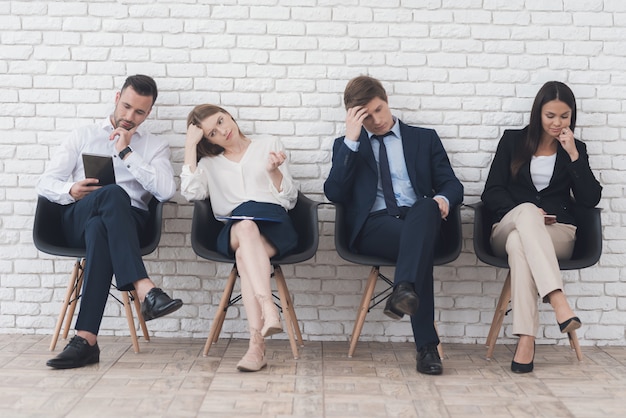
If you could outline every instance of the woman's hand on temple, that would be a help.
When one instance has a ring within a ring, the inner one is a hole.
[[[194,146],[198,144],[202,139],[204,134],[201,128],[195,125],[192,124],[188,126],[186,136],[186,144],[192,145]]]

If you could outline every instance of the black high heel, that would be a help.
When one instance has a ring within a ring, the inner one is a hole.
[[[530,363],[525,364],[519,363],[518,363],[513,360],[511,364],[511,368],[512,372],[520,374],[533,372],[534,366],[535,344],[535,342],[533,342],[533,358]],[[519,344],[519,341],[517,346],[516,344],[516,351],[515,349],[514,359]]]
[[[581,323],[580,319],[576,316],[573,317],[567,320],[562,323],[558,323],[561,333],[568,333],[577,329],[581,327]]]

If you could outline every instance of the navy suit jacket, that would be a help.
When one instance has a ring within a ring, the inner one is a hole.
[[[345,205],[349,232],[349,245],[354,251],[354,243],[366,220],[375,201],[378,181],[378,169],[367,132],[362,128],[359,140],[360,144],[357,152],[354,152],[344,144],[344,137],[337,138],[334,143],[332,165],[329,175],[324,185],[325,194],[330,201]],[[431,198],[437,195],[444,195],[449,201],[451,209],[463,201],[463,186],[455,175],[440,139],[434,130],[406,125],[399,121],[404,155],[409,177],[418,199],[423,198]]]
[[[559,223],[575,224],[575,219],[571,209],[574,203],[586,207],[595,207],[600,200],[602,188],[590,169],[585,143],[575,139],[575,144],[579,154],[578,160],[573,162],[566,151],[558,144],[556,160],[552,177],[547,188],[537,192],[530,174],[530,162],[526,162],[520,169],[516,177],[512,176],[510,166],[517,147],[521,144],[528,131],[527,127],[523,129],[513,129],[505,131],[499,143],[481,198],[487,208],[495,213],[498,221],[513,208],[522,203],[529,202],[534,204],[543,209],[546,213],[556,215]]]

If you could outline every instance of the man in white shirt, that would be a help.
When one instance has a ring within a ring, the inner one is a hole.
[[[37,184],[37,192],[51,201],[62,205],[62,225],[68,245],[86,248],[86,263],[81,304],[75,327],[76,334],[60,354],[47,362],[48,366],[60,369],[75,368],[99,362],[99,350],[97,338],[113,274],[120,290],[135,289],[141,303],[144,319],[149,320],[174,312],[182,306],[182,300],[171,298],[154,284],[148,276],[140,254],[139,233],[149,220],[148,203],[153,196],[160,201],[166,201],[174,195],[176,189],[168,142],[150,134],[140,127],[150,113],[158,94],[156,84],[152,78],[144,75],[135,75],[127,78],[121,90],[116,95],[114,112],[104,121],[77,129],[63,143]],[[113,158],[116,184],[99,186],[97,178],[85,178],[82,153],[108,155]]]

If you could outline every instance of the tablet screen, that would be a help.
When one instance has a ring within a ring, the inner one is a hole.
[[[101,185],[116,184],[113,162],[112,156],[83,153],[82,155],[84,167],[85,175],[86,178],[97,178],[99,181],[98,185]]]

